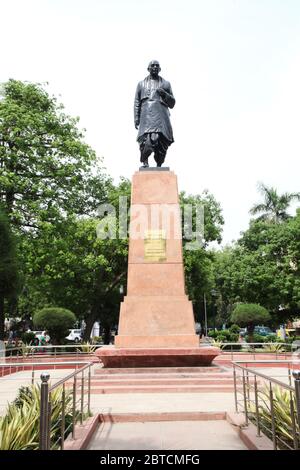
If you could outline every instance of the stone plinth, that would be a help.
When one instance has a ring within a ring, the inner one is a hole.
[[[177,183],[177,179],[174,173],[169,171],[144,171],[135,173],[132,184],[130,232],[128,271],[127,295],[121,305],[118,334],[115,339],[115,346],[119,348],[174,348],[178,347],[193,348],[199,346],[199,339],[195,333],[193,312],[192,305],[185,293],[184,271],[183,267],[181,222]],[[155,237],[158,233],[161,243],[157,241],[157,249],[162,251],[156,253]]]
[[[112,368],[137,367],[188,367],[209,366],[213,360],[219,353],[219,349],[211,346],[202,346],[204,347],[186,348],[124,348],[102,347],[95,352],[103,363],[104,367]]]
[[[169,171],[156,171],[149,170],[137,172],[133,175],[132,187],[129,241],[127,295],[121,305],[118,331],[114,347],[104,347],[97,350],[96,354],[106,367],[153,367],[208,366],[219,353],[219,349],[208,346],[199,347],[199,339],[195,332],[192,304],[185,293],[185,287],[182,246],[181,221],[177,183],[177,179],[174,173]]]

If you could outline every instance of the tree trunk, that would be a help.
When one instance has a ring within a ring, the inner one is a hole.
[[[253,341],[254,328],[255,328],[254,324],[249,324],[247,328],[248,334],[248,339],[249,343],[252,343]]]
[[[86,325],[83,336],[83,341],[87,342],[90,341],[90,337],[92,329],[94,323],[97,319],[97,313],[95,312],[91,312],[91,313],[85,320]]]
[[[111,334],[111,329],[110,325],[105,325],[103,326],[104,330],[104,334],[103,343],[106,344],[110,344]]]
[[[4,341],[4,329],[5,323],[4,306],[4,297],[1,293],[0,295],[0,341]]]

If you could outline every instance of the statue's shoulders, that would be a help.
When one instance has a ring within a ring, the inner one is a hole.
[[[162,77],[161,76],[163,86],[168,87],[170,87],[170,82],[166,80]]]

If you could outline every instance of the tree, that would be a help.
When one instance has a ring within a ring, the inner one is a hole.
[[[63,257],[65,232],[70,243],[71,239],[70,231],[75,229],[76,223],[89,217],[95,218],[98,206],[108,200],[113,187],[111,180],[104,174],[94,152],[83,140],[83,132],[77,128],[79,118],[73,118],[65,114],[63,107],[55,98],[50,96],[41,85],[10,80],[4,86],[4,94],[0,106],[0,201],[11,222],[18,239],[18,252],[24,271],[25,283],[18,307],[18,312],[28,316],[35,310],[51,303],[53,289],[58,286],[56,297],[62,296],[62,284],[63,274],[52,267],[52,262],[58,267],[54,256],[67,262],[72,248],[71,244]],[[71,306],[80,295],[65,283],[66,294],[65,302],[72,298]],[[67,265],[59,268],[66,275]],[[73,286],[78,281],[78,276],[74,275]],[[83,302],[78,300],[77,311]],[[47,289],[43,292],[45,285]]]
[[[50,308],[45,308],[35,313],[33,320],[34,326],[39,329],[47,330],[53,344],[59,344],[61,341],[64,342],[64,338],[68,335],[69,331],[67,331],[75,325],[76,319],[74,313],[67,309],[60,308],[56,307]]]
[[[256,324],[268,322],[270,319],[270,315],[268,311],[263,307],[258,304],[251,304],[241,303],[236,306],[231,315],[231,321],[241,326],[246,326],[249,336],[250,342],[253,342],[253,338],[254,328]]]
[[[127,239],[110,238],[102,239],[97,237],[97,227],[100,220],[95,218],[80,218],[71,216],[56,225],[44,223],[43,228],[39,233],[22,239],[20,250],[23,254],[24,269],[26,273],[26,283],[27,289],[23,292],[19,303],[22,314],[50,305],[56,305],[72,310],[78,319],[85,320],[86,326],[83,339],[88,340],[94,322],[98,320],[107,331],[106,336],[109,337],[109,329],[117,323],[120,303],[120,284],[126,285],[128,243]],[[119,195],[130,196],[130,183],[123,179],[118,186],[111,186],[108,193],[107,200],[117,207]]]
[[[224,301],[229,307],[238,302],[245,302],[258,303],[266,308],[271,312],[274,325],[285,321],[299,315],[300,311],[300,242],[299,238],[300,228],[300,209],[295,216],[290,218],[285,222],[277,224],[257,220],[251,221],[249,229],[245,231],[240,239],[235,245],[225,248],[220,252],[215,253],[213,269],[216,287],[221,293]]]
[[[13,224],[18,228],[39,230],[45,221],[55,223],[67,214],[92,214],[105,196],[105,187],[108,178],[99,172],[99,165],[94,152],[83,140],[83,134],[77,127],[79,119],[64,114],[63,107],[38,84],[24,83],[10,79],[4,86],[4,98],[0,103],[0,201]]]
[[[260,182],[258,186],[260,191],[264,198],[264,202],[259,204],[254,205],[250,211],[250,214],[254,215],[262,213],[258,218],[258,220],[267,221],[278,223],[286,220],[290,217],[287,211],[292,201],[296,200],[300,201],[300,193],[286,193],[279,195],[276,189],[272,187],[268,187]]]
[[[7,216],[0,210],[0,340],[4,340],[4,332],[5,312],[4,314],[5,299],[10,299],[17,295],[20,285],[20,278],[18,272],[18,266],[16,254],[15,239],[11,231]]]
[[[180,204],[183,215],[186,205],[193,209],[190,221],[185,220],[183,227],[183,251],[186,287],[188,292],[189,297],[192,301],[194,306],[194,310],[200,322],[203,323],[204,303],[203,305],[204,293],[209,300],[211,290],[215,287],[213,273],[212,269],[214,254],[207,249],[209,243],[214,241],[221,242],[222,228],[224,221],[220,204],[216,200],[206,189],[201,195],[188,195],[183,192],[180,195]],[[202,245],[198,246],[196,250],[191,250],[187,249],[190,240],[186,237],[186,226],[195,233],[196,231],[196,207],[203,209],[203,222]]]

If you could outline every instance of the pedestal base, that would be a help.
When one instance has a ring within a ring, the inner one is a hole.
[[[209,366],[215,357],[220,353],[219,349],[211,346],[202,346],[195,348],[159,348],[153,349],[147,348],[117,348],[113,346],[108,346],[97,349],[96,354],[103,363],[104,367],[110,368],[147,367],[186,367]]]

